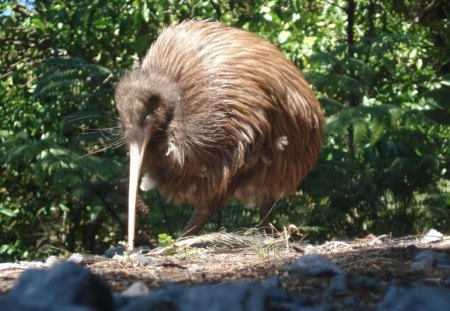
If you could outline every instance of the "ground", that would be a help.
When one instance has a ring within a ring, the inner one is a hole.
[[[289,242],[285,234],[275,238],[259,235],[246,235],[215,233],[180,242],[177,247],[172,246],[160,249],[143,251],[139,254],[119,256],[113,259],[108,259],[102,256],[83,255],[83,263],[90,270],[96,274],[103,276],[114,291],[121,292],[137,280],[145,283],[150,290],[173,285],[174,283],[189,286],[197,284],[210,284],[240,280],[264,280],[277,275],[282,287],[289,293],[305,293],[312,294],[321,292],[330,284],[331,276],[315,276],[307,278],[299,278],[287,272],[285,269],[305,254],[317,254],[325,256],[348,274],[350,278],[354,276],[362,276],[377,280],[384,286],[369,290],[363,286],[354,288],[350,286],[348,291],[330,299],[343,299],[348,296],[352,296],[370,309],[376,306],[388,285],[394,281],[397,286],[413,286],[432,285],[449,288],[450,268],[436,270],[433,266],[422,268],[413,265],[414,257],[423,250],[429,249],[450,256],[450,237],[444,237],[439,241],[432,243],[421,243],[420,238],[415,236],[393,239],[387,236],[369,236],[365,238],[351,241],[340,241],[328,242],[321,245],[310,245],[304,242]],[[25,269],[12,267],[0,269],[0,293],[6,293]]]

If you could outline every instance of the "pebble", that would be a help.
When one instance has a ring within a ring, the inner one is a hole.
[[[25,311],[30,310],[101,310],[112,310],[113,306],[113,301],[112,294],[104,281],[99,277],[91,273],[78,264],[71,262],[64,262],[54,266],[48,270],[40,269],[31,269],[24,272],[20,277],[10,292],[1,298],[0,303],[0,310],[21,310]]]
[[[149,257],[148,256],[136,253],[134,253],[129,256],[132,260],[139,264],[146,266],[147,265],[155,265],[156,263],[154,260]]]
[[[66,260],[69,261],[70,261],[78,264],[83,262],[83,255],[82,255],[79,253],[74,253]]]
[[[299,277],[310,276],[331,276],[336,275],[342,273],[342,271],[336,264],[332,262],[324,256],[313,254],[303,256],[298,260],[292,264],[286,269],[288,273]]]
[[[197,264],[193,264],[189,266],[188,265],[187,269],[189,273],[194,273],[199,272],[203,269],[198,265]]]
[[[427,244],[437,242],[442,240],[444,236],[443,234],[438,231],[434,229],[430,229],[420,241],[422,243]]]
[[[326,290],[326,294],[329,294],[334,295],[335,293],[348,291],[347,278],[347,274],[345,273],[340,273],[332,278],[329,285]]]
[[[411,269],[416,270],[431,270],[435,269],[440,270],[450,270],[450,254],[443,252],[436,251],[432,250],[425,250],[420,252],[415,256],[411,265]]]
[[[421,286],[423,287],[409,288],[400,288],[392,287],[388,289],[377,309],[377,311],[420,311],[424,310],[429,311],[446,311],[450,310],[450,289],[427,286]]]
[[[238,282],[231,284],[224,284],[209,286],[202,286],[194,287],[184,291],[180,298],[181,303],[179,304],[180,310],[187,311],[207,310],[224,311],[234,310],[237,311],[242,311],[246,310],[251,311],[259,311],[265,309],[265,291],[259,283],[255,282]]]
[[[107,250],[104,252],[104,256],[108,258],[112,258],[116,255],[118,255],[122,256],[124,254],[125,250],[126,249],[122,246],[119,246],[115,247],[111,247]]]
[[[138,281],[139,282],[135,282],[121,293],[123,295],[128,297],[132,297],[145,295],[149,293],[150,291],[146,284],[142,282]]]
[[[281,285],[280,279],[276,275],[270,277],[261,283],[262,286],[267,289],[271,289],[280,287]]]

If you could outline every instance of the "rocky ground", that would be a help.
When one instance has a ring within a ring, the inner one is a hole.
[[[45,262],[21,262],[0,264],[0,310],[347,310],[450,310],[450,238],[433,231],[424,237],[409,237],[394,239],[384,236],[369,236],[364,239],[349,241],[336,241],[318,245],[288,242],[288,234],[284,233],[276,238],[255,234],[238,234],[216,233],[185,240],[173,245],[152,250],[140,250],[127,255],[121,247],[108,250],[103,256],[73,254],[68,260],[52,257]]]

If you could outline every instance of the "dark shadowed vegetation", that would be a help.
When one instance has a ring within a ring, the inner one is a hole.
[[[164,25],[192,18],[217,20],[254,32],[278,46],[300,69],[314,88],[327,116],[327,131],[320,161],[295,195],[277,202],[274,226],[280,229],[289,224],[296,224],[311,241],[386,233],[396,236],[422,233],[432,227],[444,233],[450,233],[450,177],[449,173],[450,119],[450,2],[443,0],[381,1],[370,0],[314,1],[287,0],[273,1],[212,0],[208,1],[174,0],[144,1],[105,0],[89,1],[6,1],[0,2],[0,260],[35,258],[64,250],[99,252],[125,239],[128,159],[121,137],[113,99],[114,83],[141,58]],[[175,206],[165,201],[155,190],[142,196],[148,207],[140,210],[138,244],[148,244],[148,240],[160,233],[177,234],[192,213],[187,206]],[[225,227],[230,230],[257,224],[258,213],[234,202],[206,227],[210,232]]]

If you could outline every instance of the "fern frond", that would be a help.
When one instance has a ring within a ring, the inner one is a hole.
[[[111,96],[113,90],[112,83],[115,78],[115,73],[108,68],[95,64],[88,63],[78,58],[67,57],[63,58],[59,57],[55,57],[47,60],[42,66],[41,72],[39,76],[34,94],[34,97],[39,100],[50,101],[85,103],[91,99],[101,96]]]

